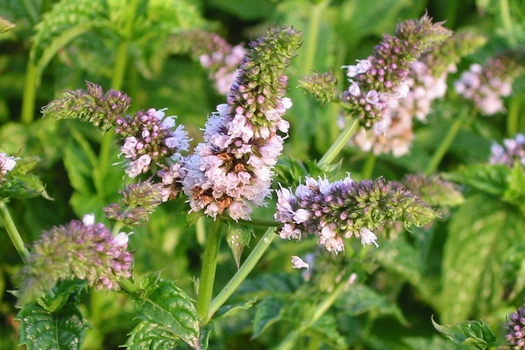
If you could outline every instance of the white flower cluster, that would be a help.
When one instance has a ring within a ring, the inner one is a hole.
[[[436,78],[432,75],[431,68],[422,62],[418,61],[411,66],[410,75],[405,79],[406,87],[410,91],[405,98],[400,98],[397,104],[391,104],[385,111],[383,118],[384,135],[361,129],[350,142],[356,145],[364,151],[372,151],[377,155],[391,153],[397,157],[407,154],[414,139],[413,128],[413,117],[425,122],[427,116],[431,111],[431,106],[434,100],[443,97],[447,89],[446,78],[448,73],[456,71],[456,66],[452,65],[440,76]]]
[[[246,50],[243,45],[239,44],[239,45],[234,46],[228,54],[218,51],[208,54],[204,54],[199,57],[199,61],[204,68],[217,67],[219,68],[211,73],[211,77],[215,82],[215,87],[220,94],[224,95],[228,94],[231,86],[235,80],[237,72],[236,71],[246,53]]]
[[[283,138],[277,134],[277,130],[286,133],[289,127],[289,123],[280,117],[293,105],[289,98],[276,98],[276,109],[267,110],[264,114],[268,122],[266,126],[256,126],[251,122],[252,113],[239,106],[234,111],[230,111],[230,107],[226,104],[217,106],[217,111],[209,119],[206,125],[204,137],[205,143],[201,143],[196,147],[195,154],[186,158],[184,167],[186,175],[183,181],[183,191],[189,197],[192,211],[199,211],[205,209],[205,214],[214,217],[229,208],[229,215],[234,219],[248,219],[252,210],[250,205],[259,206],[264,205],[264,200],[270,193],[270,185],[272,174],[272,168],[277,162],[277,157],[281,154],[283,147]],[[264,96],[258,96],[259,103],[264,103]]]
[[[454,83],[455,91],[465,98],[473,100],[479,110],[485,115],[492,115],[505,110],[501,96],[509,96],[512,92],[512,79],[503,80],[496,75],[490,76],[491,71],[478,64],[472,64],[468,71],[463,72],[459,80]]]

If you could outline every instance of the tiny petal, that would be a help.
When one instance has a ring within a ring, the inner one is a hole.
[[[299,269],[306,268],[308,271],[309,269],[309,264],[302,260],[300,257],[296,256],[292,256],[292,257],[291,261],[293,265],[292,267],[295,269]]]

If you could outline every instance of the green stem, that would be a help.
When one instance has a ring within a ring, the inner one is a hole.
[[[307,40],[305,44],[305,56],[304,64],[302,68],[302,74],[309,74],[314,67],[314,62],[316,55],[317,57],[318,45],[319,29],[323,10],[324,10],[331,0],[325,0],[320,3],[313,6],[311,10],[307,32]]]
[[[121,219],[114,224],[112,231],[112,236],[115,237],[119,234],[121,229],[124,225],[124,223]]]
[[[228,299],[244,280],[253,269],[264,253],[270,245],[277,235],[275,233],[273,228],[269,228],[252,251],[240,268],[216,297],[211,302],[208,315],[210,319],[217,311]]]
[[[196,234],[198,243],[202,246],[204,246],[206,241],[206,236],[205,217],[201,216],[197,221],[195,226],[196,230]]]
[[[6,205],[4,201],[0,201],[0,216],[5,226],[7,232],[13,244],[24,262],[26,262],[28,255],[29,257],[29,252],[26,247],[23,240],[14,223]]]
[[[32,24],[34,24],[38,23],[38,14],[35,6],[32,0],[22,0],[24,6],[30,17],[30,20]]]
[[[203,263],[199,285],[199,290],[197,300],[197,312],[201,321],[202,325],[204,325],[210,320],[210,302],[212,297],[217,263],[217,257],[221,240],[221,220],[217,219],[212,224],[207,233],[205,250],[204,253]]]
[[[514,46],[516,43],[516,39],[514,35],[512,34],[513,30],[512,17],[511,19],[509,4],[508,0],[500,0],[499,3],[500,7],[499,9],[500,17],[501,21],[506,33],[507,33],[507,37],[510,43]]]
[[[34,117],[34,111],[36,91],[37,81],[37,74],[35,65],[33,63],[30,57],[29,60],[26,71],[24,86],[22,106],[21,115],[21,122],[27,125],[31,123]]]
[[[307,318],[301,325],[298,329],[291,331],[287,336],[279,345],[275,350],[288,350],[292,349],[303,332],[317,322],[328,310],[332,306],[348,284],[348,278],[343,278],[342,280],[328,296],[328,297],[318,304],[311,318]]]
[[[372,176],[377,157],[376,156],[373,152],[369,152],[369,153],[364,165],[362,175],[362,179],[370,179]]]
[[[521,96],[514,96],[510,102],[507,120],[507,136],[514,137],[518,131],[520,104],[521,100]]]
[[[140,291],[139,293],[139,288],[138,288],[128,279],[121,279],[119,282],[119,287],[120,285],[121,289],[134,296],[139,297]]]
[[[429,176],[436,171],[442,159],[452,144],[463,123],[468,115],[468,109],[464,108],[460,113],[459,117],[455,120],[445,136],[442,141],[438,148],[435,152],[425,172],[425,175]]]
[[[352,118],[347,125],[343,131],[329,149],[324,155],[318,163],[319,167],[330,164],[348,142],[354,133],[358,129],[359,123],[358,118]]]

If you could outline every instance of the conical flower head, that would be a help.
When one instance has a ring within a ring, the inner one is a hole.
[[[434,208],[443,208],[456,206],[461,204],[465,200],[457,185],[453,183],[445,181],[438,175],[428,177],[422,174],[415,175],[409,174],[403,178],[401,186],[409,190],[414,194],[418,195],[422,200]]]
[[[451,32],[443,27],[440,23],[433,24],[427,14],[420,19],[415,21],[410,20],[400,24],[396,27],[395,36],[384,35],[383,40],[374,50],[374,55],[369,57],[365,60],[358,60],[358,65],[342,66],[348,69],[347,75],[351,80],[351,84],[348,90],[344,94],[343,99],[344,107],[351,114],[359,118],[362,125],[368,128],[374,127],[377,133],[383,132],[382,117],[386,108],[397,105],[397,100],[406,96],[408,92],[408,87],[404,82],[409,73],[410,65],[414,62],[424,53],[450,36]]]
[[[217,106],[217,111],[209,117],[204,136],[204,142],[198,145],[193,155],[185,159],[183,168],[186,173],[183,182],[184,193],[189,197],[192,211],[204,210],[204,214],[215,217],[226,211],[234,219],[248,219],[252,210],[250,206],[260,206],[264,204],[264,200],[270,193],[270,184],[273,173],[272,169],[282,151],[284,141],[278,132],[286,133],[290,125],[282,117],[292,105],[292,101],[284,96],[288,78],[284,73],[301,42],[300,34],[293,29],[285,27],[270,30],[266,36],[251,43],[250,48],[241,65],[235,82],[232,86],[228,98],[228,103]]]
[[[53,287],[58,280],[63,280],[77,278],[88,281],[89,285],[98,289],[119,290],[118,279],[131,277],[132,255],[127,249],[128,238],[125,233],[120,233],[114,238],[111,233],[103,224],[95,224],[93,215],[85,215],[83,222],[73,221],[66,225],[54,228],[43,234],[42,238],[34,243],[26,264],[21,271],[19,276],[23,279],[20,288],[21,300],[25,302],[37,297],[45,291]]]
[[[112,89],[105,94],[100,86],[86,81],[87,86],[87,90],[80,89],[72,91],[66,91],[64,97],[60,99],[52,101],[41,110],[45,117],[51,117],[57,119],[77,119],[90,122],[99,127],[104,131],[106,131],[113,126],[119,116],[125,113],[130,106],[131,100],[128,96],[118,91]]]
[[[399,222],[407,226],[422,226],[437,217],[436,213],[418,197],[413,195],[410,191],[400,188],[394,189],[391,183],[384,180],[355,182],[349,176],[342,180],[331,183],[326,179],[320,179],[307,178],[304,185],[299,185],[293,193],[291,189],[283,189],[277,191],[278,197],[275,219],[283,224],[278,233],[285,239],[299,239],[309,234],[313,234],[318,236],[320,244],[325,246],[328,251],[338,252],[344,249],[343,237],[348,238],[354,235],[361,238],[362,245],[371,244],[377,245],[374,232],[387,223]]]

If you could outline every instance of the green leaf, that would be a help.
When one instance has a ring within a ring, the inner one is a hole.
[[[358,285],[353,285],[345,292],[343,296],[336,301],[336,305],[344,310],[344,314],[351,316],[357,316],[372,311],[376,311],[378,315],[393,315],[403,324],[408,325],[408,321],[404,317],[401,311],[396,304],[390,301],[385,297],[366,285],[356,284]]]
[[[313,325],[307,330],[307,335],[312,336],[321,340],[322,342],[327,344],[336,349],[342,349],[340,350],[348,349],[348,345],[345,339],[339,332],[337,328],[337,323],[335,319],[332,315],[324,315]]]
[[[242,253],[245,247],[248,246],[252,236],[254,235],[252,227],[248,226],[240,225],[233,223],[229,223],[228,230],[226,238],[228,245],[232,251],[237,267],[240,268]]]
[[[482,350],[488,350],[497,345],[496,342],[496,337],[488,325],[482,320],[481,322],[475,321],[468,321],[451,326],[442,326],[435,322],[432,317],[432,323],[437,330],[455,343],[458,344],[470,345]]]
[[[40,196],[40,195],[47,199],[52,200],[48,195],[42,182],[37,176],[29,173],[29,172],[33,170],[40,161],[39,157],[33,156],[29,156],[17,160],[17,163],[14,169],[6,174],[5,180],[0,184],[0,197],[7,198],[32,198]]]
[[[26,345],[28,350],[80,350],[85,336],[85,330],[90,328],[87,322],[76,305],[71,303],[66,305],[58,311],[53,313],[45,309],[39,305],[34,303],[26,306],[18,313],[17,318],[20,322],[20,332],[19,337],[20,345]]]
[[[266,0],[211,0],[210,3],[215,7],[221,10],[229,13],[247,21],[260,20],[269,17],[273,12],[276,5],[274,1]]]
[[[400,237],[392,241],[385,241],[375,255],[381,265],[385,267],[385,268],[398,274],[418,288],[421,284],[421,268],[422,264],[419,255],[415,249],[403,239]]]
[[[477,195],[469,198],[452,219],[449,224],[447,240],[444,247],[443,260],[442,294],[439,302],[442,320],[447,323],[461,322],[467,319],[475,309],[481,314],[486,314],[498,307],[502,303],[501,296],[504,292],[501,282],[504,275],[503,264],[505,253],[510,246],[523,242],[522,234],[525,230],[525,223],[521,215],[503,203],[485,195]]]
[[[144,320],[135,327],[130,334],[125,346],[131,350],[172,350],[180,341],[176,336],[160,324],[152,322],[148,320]]]
[[[144,296],[140,298],[133,298],[140,312],[145,315],[150,322],[158,325],[163,328],[162,334],[170,333],[175,340],[178,336],[195,349],[200,349],[199,338],[199,323],[197,313],[194,304],[185,292],[176,286],[173,281],[163,280],[158,280],[153,284],[148,276],[148,280],[142,284],[148,288],[144,292]]]
[[[50,312],[55,312],[64,306],[68,301],[72,295],[77,296],[81,291],[87,287],[87,280],[82,280],[74,279],[72,280],[64,280],[59,282],[55,288],[53,288],[53,296],[51,297],[47,294],[36,301],[43,307],[43,308]]]
[[[237,304],[229,305],[222,306],[217,312],[214,317],[214,320],[218,320],[224,318],[233,316],[242,310],[247,310],[251,308],[255,303],[257,300],[257,298],[252,298],[248,300]]]
[[[503,194],[503,200],[513,204],[522,205],[525,201],[525,169],[519,161],[516,161],[508,177],[508,183],[505,190]]]
[[[267,296],[260,301],[257,305],[257,310],[254,319],[252,339],[257,338],[273,324],[278,321],[282,318],[284,309],[287,304],[284,298],[272,296]]]
[[[507,180],[511,171],[508,166],[500,164],[476,164],[474,165],[464,166],[457,171],[443,174],[443,177],[447,180],[469,185],[479,190],[490,194],[499,196],[503,195],[507,186]]]
[[[430,339],[423,337],[408,337],[403,339],[403,342],[407,344],[413,350],[419,350],[423,349],[428,350],[441,350],[445,349],[450,350],[463,350],[470,349],[465,346],[452,344],[447,340],[437,335]]]

